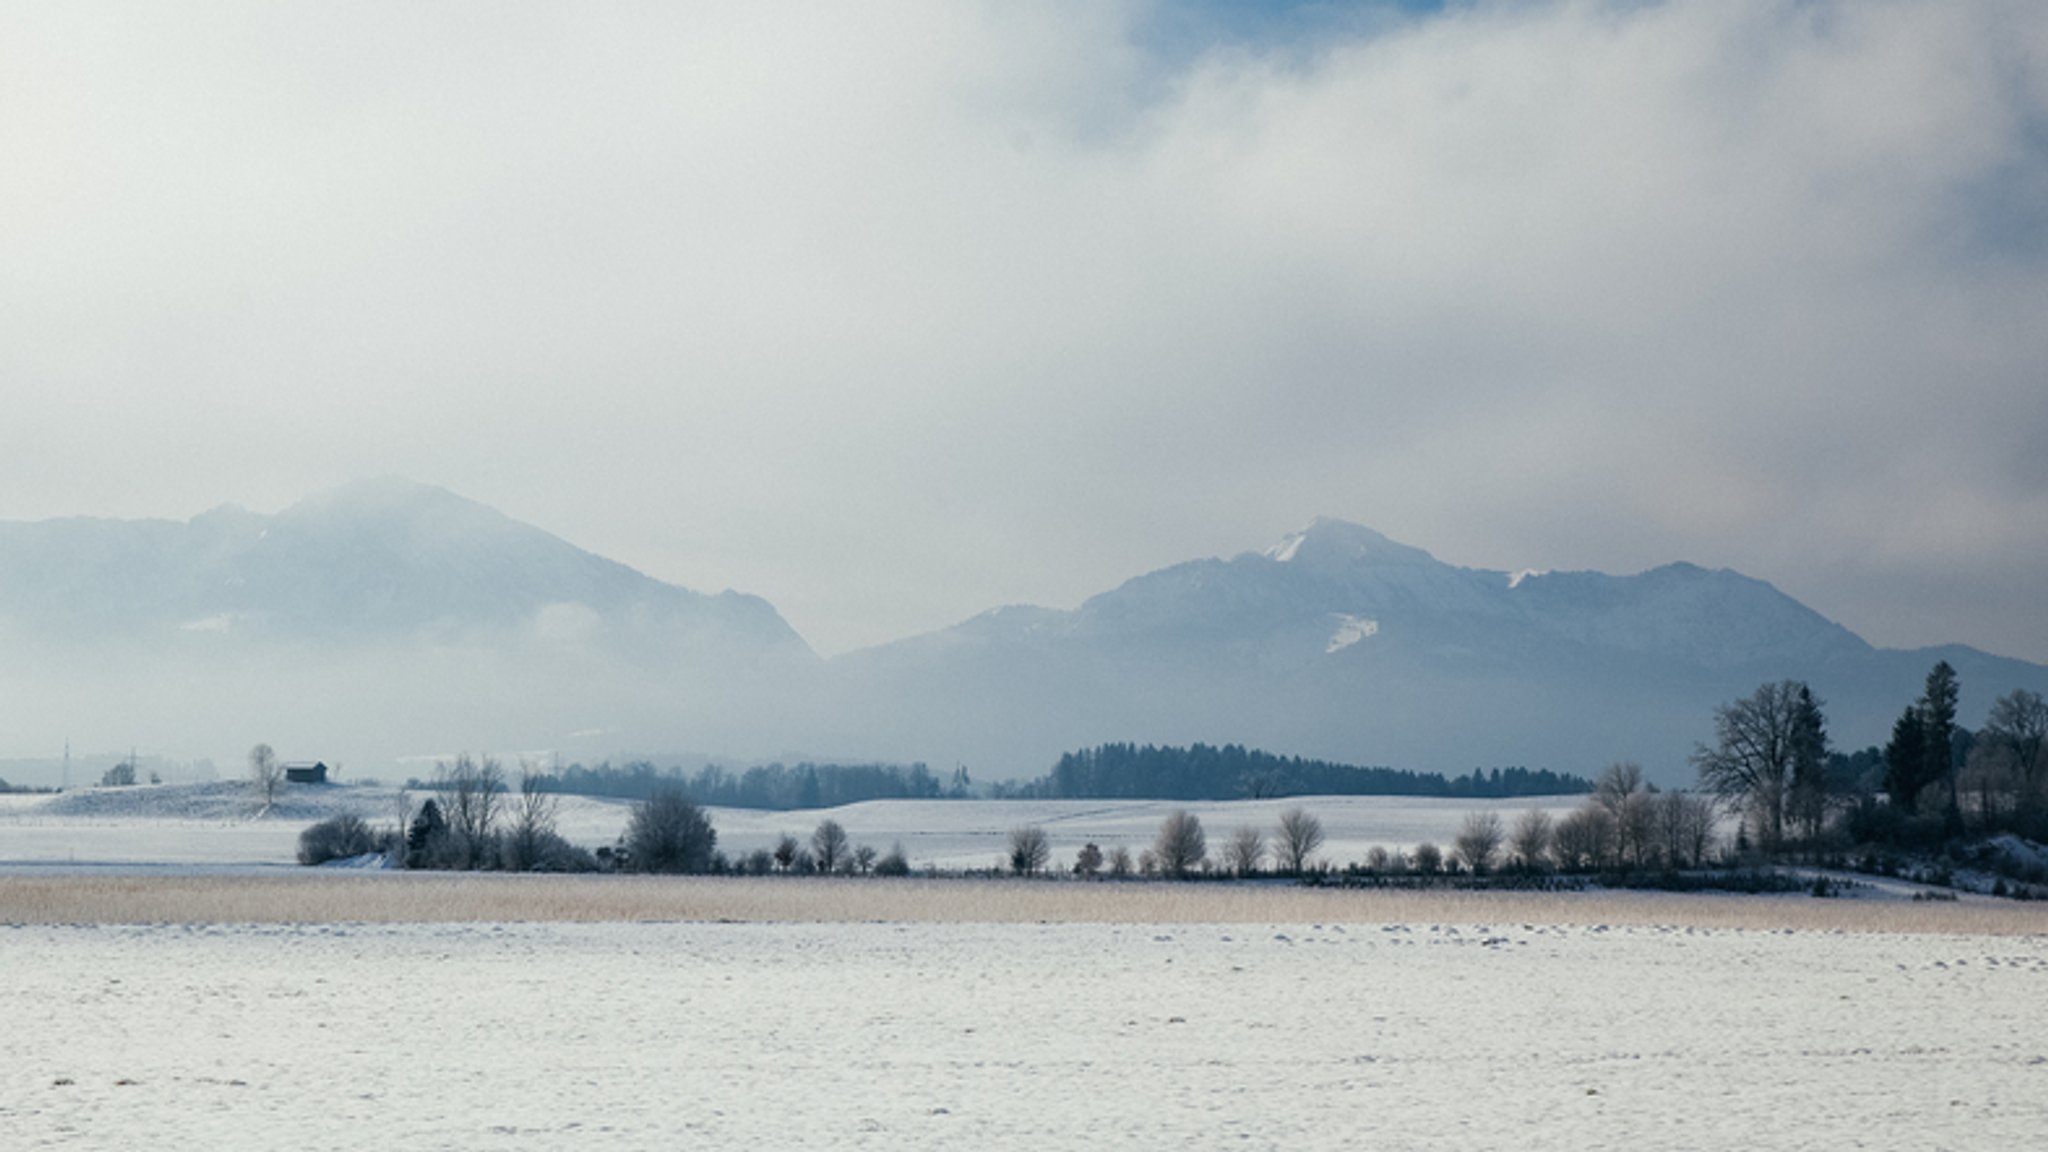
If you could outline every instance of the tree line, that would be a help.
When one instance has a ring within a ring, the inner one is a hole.
[[[709,764],[692,774],[674,768],[662,769],[647,761],[633,761],[622,766],[570,764],[540,773],[538,786],[550,792],[635,800],[644,799],[670,788],[680,788],[701,805],[764,810],[780,810],[834,807],[870,800],[893,799],[933,799],[966,793],[965,773],[956,772],[949,789],[925,765],[801,763],[789,767],[777,762],[736,771]]]
[[[1574,775],[1519,767],[1497,768],[1456,777],[1384,767],[1366,767],[1277,755],[1233,744],[1217,747],[1199,743],[1184,747],[1110,743],[1063,754],[1049,774],[1010,792],[1016,796],[1059,799],[1094,798],[1196,800],[1258,799],[1301,795],[1373,795],[1478,799],[1577,794],[1591,791],[1592,782]]]

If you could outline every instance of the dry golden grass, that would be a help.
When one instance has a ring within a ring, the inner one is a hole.
[[[1385,923],[1673,925],[1724,928],[2048,936],[2048,905],[1981,900],[1930,902],[1620,892],[1560,893],[1314,889],[1264,885],[1063,883],[993,880],[879,880],[433,874],[346,874],[311,872],[270,876],[66,875],[0,877],[0,923],[632,922],[645,921],[862,922]]]

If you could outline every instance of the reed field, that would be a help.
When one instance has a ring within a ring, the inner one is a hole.
[[[944,923],[1319,924],[1452,923],[1456,924],[1661,925],[1746,929],[2048,937],[2048,904],[1969,898],[1952,901],[1698,894],[1310,888],[1275,882],[1080,882],[1071,880],[677,877],[306,871],[274,874],[60,873],[0,875],[0,924],[218,924],[634,922]]]

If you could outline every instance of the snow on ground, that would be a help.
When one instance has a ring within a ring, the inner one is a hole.
[[[0,1037],[0,1143],[10,1148],[193,1148],[726,1149],[1432,1148],[2034,1148],[2048,1127],[2047,939],[1494,925],[620,924],[0,927],[9,1024]]]
[[[820,820],[838,820],[856,844],[870,844],[883,853],[899,841],[915,867],[992,868],[1006,857],[1008,832],[1033,823],[1047,831],[1056,864],[1069,864],[1084,843],[1128,847],[1134,855],[1150,843],[1166,814],[1183,807],[1200,817],[1216,852],[1239,824],[1272,830],[1281,812],[1297,805],[1319,816],[1329,836],[1320,856],[1338,863],[1361,860],[1374,844],[1407,849],[1427,839],[1448,847],[1466,813],[1483,808],[1500,811],[1509,823],[1526,807],[1545,807],[1560,815],[1578,803],[1576,796],[1502,802],[1380,797],[1295,797],[1276,800],[1217,802],[1085,800],[1047,801],[875,801],[829,809],[800,811],[710,810],[721,848],[733,856],[772,846],[785,833],[806,841]],[[308,824],[350,811],[378,825],[396,823],[400,794],[391,788],[287,785],[267,812],[247,782],[228,782],[85,789],[54,795],[0,795],[0,864],[72,864],[261,866],[294,864],[298,833]],[[573,842],[592,848],[615,841],[627,826],[629,802],[564,795],[557,818],[560,832]],[[415,791],[408,800],[415,807],[429,794]]]

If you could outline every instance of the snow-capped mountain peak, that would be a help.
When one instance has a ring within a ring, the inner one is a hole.
[[[1440,563],[1426,551],[1399,543],[1374,530],[1355,523],[1329,517],[1319,517],[1305,528],[1289,534],[1260,554],[1277,563],[1298,564],[1320,568],[1350,567],[1361,564],[1382,565],[1435,565]]]

